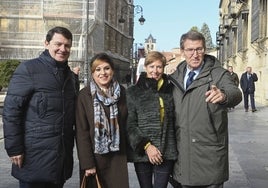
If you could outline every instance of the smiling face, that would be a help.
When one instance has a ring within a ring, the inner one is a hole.
[[[156,80],[157,80],[161,79],[164,72],[164,67],[163,63],[159,60],[156,60],[151,63],[145,66],[145,70],[148,78],[152,78]]]
[[[194,70],[199,68],[201,65],[203,61],[205,52],[202,40],[194,40],[186,39],[184,42],[184,46],[183,53],[186,61],[189,67]]]
[[[95,69],[92,73],[92,77],[96,83],[100,88],[105,88],[105,89],[109,88],[109,86],[113,78],[114,74],[114,72],[110,64],[104,61],[100,60],[96,60],[93,62],[93,66]]]
[[[45,46],[52,58],[59,62],[66,62],[68,59],[70,55],[70,52],[72,44],[72,40],[70,39],[65,38],[62,34],[56,33],[55,33],[50,41],[45,41]]]

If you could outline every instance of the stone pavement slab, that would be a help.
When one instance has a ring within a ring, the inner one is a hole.
[[[268,148],[267,150],[268,142],[268,107],[259,107],[257,112],[245,112],[241,104],[240,106],[236,107],[233,111],[229,113],[229,124],[230,166],[230,177],[229,181],[225,185],[225,187],[234,188],[268,188]]]

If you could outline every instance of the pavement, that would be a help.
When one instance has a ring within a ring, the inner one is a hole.
[[[229,146],[230,176],[228,181],[224,184],[224,188],[268,188],[268,113],[268,106],[257,106],[257,112],[245,112],[241,103],[237,107],[228,113],[229,119]],[[10,171],[11,163],[4,149],[2,125],[2,117],[0,114],[0,188],[14,188],[18,187],[18,181],[10,175]],[[75,158],[75,164],[72,178],[67,181],[64,187],[67,188],[79,188],[78,162],[75,150],[74,154]],[[130,162],[129,165],[129,174],[130,188],[139,188],[138,182],[136,176],[133,166]],[[169,185],[168,188],[173,187]]]

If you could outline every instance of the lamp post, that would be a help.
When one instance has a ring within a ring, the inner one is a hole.
[[[125,21],[124,15],[133,15],[133,16],[137,14],[141,14],[141,16],[138,20],[142,26],[146,20],[145,19],[143,16],[143,10],[142,6],[138,5],[126,5],[121,8],[121,16],[118,20],[119,23],[125,23],[126,19]]]
[[[121,14],[119,19],[118,20],[119,23],[122,24],[126,22],[126,18],[133,18],[131,19],[132,21],[131,26],[132,30],[131,35],[132,35],[131,54],[130,62],[131,78],[131,84],[134,84],[135,80],[135,71],[138,60],[138,50],[137,43],[136,43],[133,45],[134,38],[133,37],[134,23],[133,19],[135,15],[140,14],[141,14],[140,18],[138,20],[141,26],[142,25],[143,25],[145,21],[145,19],[143,16],[143,10],[142,6],[138,5],[135,5],[129,4],[127,5],[122,7],[121,10]]]

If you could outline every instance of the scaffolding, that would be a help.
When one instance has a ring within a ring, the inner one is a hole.
[[[73,33],[73,42],[69,62],[72,67],[81,66],[81,73],[83,80],[88,79],[89,70],[88,63],[92,56],[99,52],[105,51],[109,53],[115,61],[118,78],[124,75],[129,69],[129,64],[131,57],[131,53],[133,38],[133,24],[130,19],[125,25],[118,23],[121,7],[128,5],[129,2],[125,0],[108,1],[102,0],[21,0],[17,1],[13,0],[0,0],[0,60],[14,59],[23,61],[37,57],[44,49],[44,43],[46,34],[48,30],[56,26],[62,26],[67,28]]]
[[[44,42],[47,31],[54,26],[62,26],[68,28],[73,34],[73,45],[71,55],[68,61],[81,62],[85,61],[84,57],[86,40],[87,36],[94,25],[95,17],[95,0],[34,0],[36,1],[28,0],[22,0],[14,2],[14,0],[1,0],[0,5],[0,59],[17,59],[22,61],[36,57],[39,54],[44,50]],[[86,12],[88,12],[88,17],[86,13]],[[96,35],[91,37],[97,37]]]

